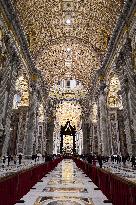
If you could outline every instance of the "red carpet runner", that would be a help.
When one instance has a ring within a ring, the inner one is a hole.
[[[83,170],[86,174],[86,175],[90,177],[96,186],[98,186],[106,197],[111,201],[113,205],[136,205],[136,184],[134,183],[109,172],[104,170],[97,167],[92,166],[89,164],[85,162],[75,158],[74,160],[77,166]]]
[[[0,205],[13,205],[29,191],[40,179],[50,171],[53,170],[62,159],[63,158],[58,158],[60,159],[56,159],[45,164],[37,165],[37,166],[24,171],[19,172],[14,174],[14,175],[4,178],[0,180]]]

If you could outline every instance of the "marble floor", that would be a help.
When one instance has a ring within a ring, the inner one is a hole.
[[[110,162],[106,163],[103,165],[103,169],[109,170],[108,171],[113,173],[117,175],[127,179],[127,180],[134,181],[132,182],[136,183],[136,169],[131,167],[131,163],[127,163],[124,167],[120,162],[119,164],[113,163],[108,163]]]
[[[5,162],[4,167],[2,166],[3,164],[4,163],[0,162],[0,179],[6,176],[6,177],[13,174],[23,170],[26,170],[35,166],[39,164],[45,163],[44,162],[43,158],[42,160],[41,158],[38,162],[38,159],[36,162],[33,160],[25,160],[23,159],[21,164],[17,163],[19,162],[17,160],[16,166],[13,161],[10,162],[10,166],[8,166],[7,161],[6,159],[6,164]]]
[[[49,173],[38,182],[21,200],[25,202],[21,204],[28,205],[81,205],[104,205],[104,200],[106,200],[106,198],[100,190],[96,190],[93,188],[97,188],[94,184],[76,165],[73,161],[73,160],[68,159],[64,159],[63,161],[58,164],[58,165],[53,171]],[[20,205],[20,203],[16,203],[16,205]],[[106,203],[107,205],[111,205],[110,203]]]

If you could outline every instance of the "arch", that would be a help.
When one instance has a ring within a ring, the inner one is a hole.
[[[34,56],[35,61],[40,55],[41,55],[43,51],[50,48],[50,46],[59,45],[57,44],[67,43],[68,41],[73,43],[74,42],[75,44],[79,44],[86,47],[90,50],[94,52],[96,55],[97,53],[98,58],[100,59],[102,55],[99,53],[103,52],[96,46],[92,44],[92,43],[85,39],[86,40],[77,37],[75,36],[65,36],[67,37],[62,36],[54,39],[49,40],[51,41],[45,42],[44,43],[39,50]]]
[[[97,57],[96,52],[94,52],[88,47],[78,43],[73,43],[70,41],[69,43],[65,42],[51,45],[48,50],[44,49],[42,55],[39,55],[39,60],[37,57],[36,63],[36,67],[43,72],[48,83],[50,85],[54,83],[54,79],[56,76],[61,79],[62,75],[64,79],[67,75],[72,76],[79,80],[83,82],[86,87],[89,87],[91,83],[91,78],[94,72],[99,69],[100,63],[100,58]],[[72,49],[71,50],[70,52],[66,51],[68,46]]]

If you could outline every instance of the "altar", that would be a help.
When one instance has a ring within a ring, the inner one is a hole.
[[[74,125],[73,128],[70,124],[70,121],[67,121],[65,125],[66,126],[61,126],[60,137],[60,153],[63,154],[72,154],[76,153],[76,146],[75,141],[76,129]]]
[[[66,154],[72,154],[73,152],[73,136],[69,135],[65,135],[63,138],[63,153]]]

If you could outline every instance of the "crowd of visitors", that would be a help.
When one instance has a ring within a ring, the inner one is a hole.
[[[23,154],[19,153],[20,154],[16,155],[13,156],[7,153],[7,156],[3,156],[2,159],[2,167],[4,168],[5,166],[9,166],[14,164],[15,165],[21,165],[22,163],[22,158],[24,161],[25,157],[24,158]],[[50,155],[45,152],[45,154],[44,155],[38,154],[34,154],[31,156],[31,160],[35,162],[39,161],[43,162],[47,162],[52,160],[61,155],[54,155],[56,154]],[[28,160],[27,158],[26,160]]]
[[[130,158],[129,154],[125,155],[126,156],[114,155],[109,156],[95,155],[88,154],[84,155],[80,155],[80,159],[81,158],[91,164],[96,165],[96,163],[97,161],[101,169],[102,167],[105,162],[109,162],[119,164],[123,163],[122,164],[125,166],[127,162],[131,163],[132,168],[136,167],[136,158],[133,154]]]
[[[3,156],[2,159],[2,167],[4,167],[7,161],[7,165],[9,166],[11,161],[15,162],[14,163],[15,166],[18,160],[18,164],[21,164],[22,160],[22,154],[18,154],[17,156],[15,155],[13,156],[9,154],[6,155],[8,156]]]
[[[130,158],[129,154],[128,154],[124,156],[117,155],[105,156],[99,155],[85,154],[83,155],[75,155],[75,156],[80,158],[95,166],[96,166],[97,161],[98,163],[100,168],[102,168],[104,164],[104,163],[109,162],[119,164],[123,164],[121,165],[126,166],[129,162],[129,164],[131,163],[132,168],[136,168],[136,158],[133,154]],[[2,161],[2,166],[4,169],[5,165],[9,166],[12,160],[12,164],[17,165],[15,164],[21,165],[22,163],[22,159],[24,159],[23,155],[21,153],[15,156],[11,156],[10,154],[7,154],[7,156],[3,156]],[[60,155],[56,155],[54,154],[50,155],[45,152],[44,155],[38,154],[34,154],[31,156],[31,160],[35,162],[40,161],[45,162],[45,163],[54,159],[58,157],[60,157]],[[64,157],[65,159],[65,154]]]

